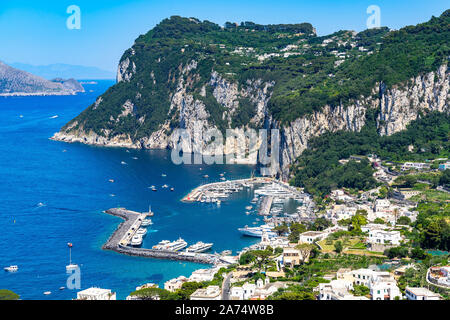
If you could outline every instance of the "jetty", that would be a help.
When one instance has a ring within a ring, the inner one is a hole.
[[[218,200],[226,199],[230,195],[241,190],[245,187],[251,187],[257,184],[265,184],[270,183],[274,181],[274,179],[265,177],[251,177],[253,178],[216,182],[210,183],[202,185],[194,189],[181,200],[183,202],[214,202]]]
[[[217,255],[198,253],[171,251],[132,247],[130,244],[132,238],[136,232],[141,226],[143,220],[149,216],[153,216],[153,211],[141,213],[125,209],[126,208],[113,208],[105,211],[108,214],[119,217],[125,220],[118,227],[108,240],[102,247],[103,250],[111,250],[124,255],[171,260],[185,261],[208,264],[213,264],[217,262],[219,258]]]
[[[258,214],[262,216],[269,216],[273,201],[273,196],[264,196],[261,202],[260,208],[259,209]]]

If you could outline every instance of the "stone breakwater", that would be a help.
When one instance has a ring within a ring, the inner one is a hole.
[[[184,261],[208,264],[213,264],[217,262],[218,258],[217,256],[208,254],[181,252],[158,250],[132,247],[127,245],[122,244],[123,239],[130,233],[132,226],[139,222],[140,218],[142,221],[143,214],[125,209],[126,208],[111,208],[113,209],[106,210],[105,213],[122,218],[122,219],[126,220],[120,224],[116,230],[102,247],[103,250],[111,250],[125,255],[161,259]]]

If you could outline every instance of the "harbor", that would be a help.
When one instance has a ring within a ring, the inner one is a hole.
[[[103,250],[111,250],[121,254],[143,257],[161,259],[184,261],[207,264],[216,264],[220,259],[220,255],[203,253],[199,252],[203,248],[210,248],[213,244],[204,244],[201,242],[191,246],[185,251],[177,251],[187,246],[187,244],[170,250],[166,247],[156,245],[151,249],[133,246],[133,240],[139,230],[145,221],[149,221],[147,218],[154,215],[152,211],[141,213],[121,208],[112,208],[105,211],[105,213],[124,219],[125,221],[121,223],[105,244],[102,247]],[[170,243],[168,240],[166,244]]]

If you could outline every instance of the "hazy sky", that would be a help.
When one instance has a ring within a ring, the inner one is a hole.
[[[205,19],[222,25],[227,21],[237,22],[250,21],[262,24],[311,22],[320,36],[343,29],[360,31],[366,29],[366,21],[368,17],[366,10],[369,5],[378,5],[381,10],[381,25],[396,29],[404,26],[427,21],[433,15],[437,16],[450,7],[448,0],[390,0],[386,1],[326,0],[276,0],[227,0],[223,1],[177,0],[154,1],[150,0],[51,0],[45,1],[19,0],[0,0],[0,60],[8,62],[19,62],[39,65],[55,63],[65,63],[99,67],[107,70],[114,71],[123,52],[130,47],[139,35],[145,33],[163,19],[175,15]],[[70,15],[65,12],[70,5],[77,5],[81,11],[81,30],[69,30],[66,26],[66,21]]]

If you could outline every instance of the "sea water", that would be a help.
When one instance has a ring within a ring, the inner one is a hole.
[[[215,243],[211,251],[232,250],[234,254],[242,248],[257,242],[256,238],[242,237],[236,228],[254,224],[257,215],[246,215],[245,210],[253,196],[252,192],[243,192],[218,205],[209,203],[184,203],[180,201],[190,190],[203,183],[219,181],[221,172],[228,179],[249,177],[254,168],[246,165],[176,165],[171,162],[170,151],[160,150],[132,150],[63,143],[49,140],[55,132],[95,101],[96,97],[112,85],[114,81],[99,81],[85,86],[87,92],[72,96],[24,97],[0,97],[0,289],[11,289],[24,299],[74,299],[78,290],[58,289],[66,286],[67,277],[65,266],[69,264],[68,242],[73,244],[72,261],[81,267],[81,290],[94,286],[116,291],[118,299],[123,299],[139,285],[149,282],[157,283],[162,288],[165,281],[181,275],[189,276],[193,270],[210,266],[192,263],[125,256],[111,251],[105,251],[100,248],[123,220],[103,213],[106,209],[119,206],[138,211],[147,211],[150,205],[155,214],[143,246],[149,247],[164,239],[173,241],[181,237],[191,244],[200,241]],[[19,265],[17,273],[4,272],[3,268],[10,265]],[[149,189],[153,185],[157,188],[156,192]],[[43,295],[47,291],[51,291],[51,295]],[[170,188],[161,188],[166,183]]]

